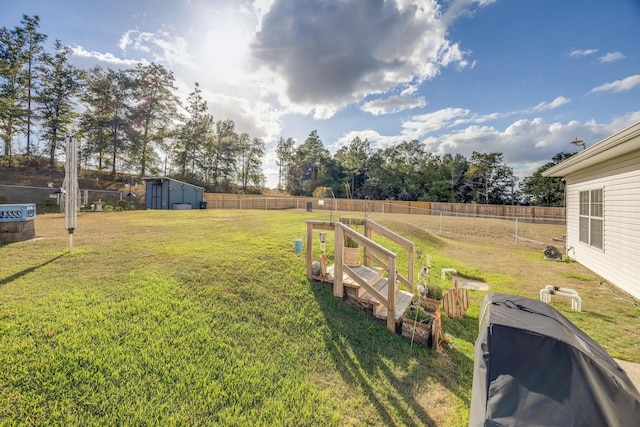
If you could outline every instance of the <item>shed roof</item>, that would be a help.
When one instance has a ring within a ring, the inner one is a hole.
[[[565,176],[611,159],[640,149],[640,122],[638,122],[615,134],[610,136],[564,161],[544,171],[542,175],[547,177],[556,176]]]
[[[142,180],[147,181],[159,180],[163,181],[164,180],[175,182],[175,183],[188,185],[196,188],[204,190],[204,188],[203,187],[192,184],[174,179],[169,177],[162,176],[159,176],[155,177],[143,177]]]

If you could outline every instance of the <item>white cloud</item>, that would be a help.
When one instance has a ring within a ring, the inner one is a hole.
[[[582,139],[594,143],[613,133],[610,127],[603,127],[593,123],[581,123],[574,121],[565,124],[557,122],[548,123],[541,118],[535,118],[531,120],[523,119],[514,121],[503,130],[490,126],[482,126],[472,125],[458,131],[431,137],[424,140],[431,151],[441,155],[448,153],[461,154],[469,158],[474,151],[486,153],[491,152],[498,152],[503,154],[503,161],[513,167],[521,179],[529,170],[536,170],[534,166],[548,162],[554,155],[560,152],[573,152],[576,148],[569,143],[578,135]]]
[[[570,102],[570,100],[562,96],[559,96],[549,103],[550,102],[542,102],[535,106],[532,110],[536,112],[549,110],[557,108],[561,106]]]
[[[404,140],[421,139],[431,133],[443,130],[449,128],[459,128],[470,124],[476,125],[503,118],[516,113],[496,113],[480,114],[472,113],[470,110],[461,108],[446,108],[434,112],[413,116],[408,120],[402,123],[402,135]]]
[[[80,45],[76,47],[72,47],[73,54],[78,57],[91,59],[96,61],[114,65],[119,66],[134,66],[139,63],[146,63],[145,59],[126,59],[120,58],[109,52],[103,52],[89,51]]]
[[[568,55],[572,57],[577,57],[586,56],[594,54],[598,52],[598,49],[587,49],[583,50],[574,50]]]
[[[443,3],[443,7],[446,7],[442,15],[444,22],[450,23],[463,16],[471,16],[476,13],[476,8],[488,6],[496,2],[496,0],[451,0],[451,1]]]
[[[149,60],[172,67],[177,66],[181,66],[189,68],[198,68],[189,51],[189,45],[186,39],[182,37],[172,35],[166,31],[161,31],[157,33],[143,32],[136,30],[129,30],[120,39],[119,46],[125,55],[127,52],[138,53],[147,56],[152,56]]]
[[[622,53],[618,52],[610,52],[603,56],[599,59],[601,63],[607,63],[617,61],[622,59],[626,57]]]
[[[402,124],[402,132],[409,140],[418,139],[430,133],[450,126],[461,118],[469,117],[470,111],[462,108],[446,108],[430,113],[413,116],[410,120],[406,121]]]
[[[620,92],[624,91],[629,90],[638,85],[640,85],[640,74],[636,74],[623,79],[601,85],[590,90],[590,92],[601,92],[605,91]]]
[[[436,2],[400,0],[377,2],[343,1],[326,4],[322,2],[295,2],[275,0],[259,22],[259,29],[250,48],[257,67],[268,69],[285,80],[285,94],[278,93],[279,100],[288,107],[314,111],[315,116],[327,117],[349,104],[372,94],[384,93],[404,84],[419,84],[438,75],[441,68],[453,65],[466,67],[468,53],[461,50],[458,44],[447,39],[447,25]],[[485,5],[491,2],[464,1],[464,5],[474,4]]]
[[[420,96],[416,98],[408,95],[396,95],[383,99],[378,99],[366,102],[361,106],[361,110],[372,114],[373,115],[380,115],[399,112],[408,109],[423,107],[428,104],[427,103],[424,97]]]

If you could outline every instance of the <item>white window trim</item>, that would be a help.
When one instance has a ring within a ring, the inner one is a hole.
[[[604,250],[604,190],[603,187],[579,191],[579,207],[578,212],[579,216],[578,227],[578,240],[582,243],[586,244],[591,247],[600,250]],[[599,221],[601,225],[600,230],[600,242],[594,242],[594,235],[592,226],[594,220]],[[599,200],[594,200],[594,192],[599,192]],[[583,231],[583,221],[585,219],[587,229]],[[588,213],[583,213],[583,207],[585,206]],[[586,239],[583,239],[583,232],[586,231]],[[586,196],[586,206],[583,200],[583,196]]]

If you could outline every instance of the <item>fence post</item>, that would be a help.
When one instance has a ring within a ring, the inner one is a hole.
[[[343,274],[343,258],[344,236],[344,230],[339,226],[335,226],[334,253],[334,274],[333,293],[335,297],[342,298],[344,297]]]
[[[313,278],[313,271],[312,267],[313,261],[313,232],[314,228],[312,223],[307,223],[307,233],[306,237],[307,241],[306,266],[307,270],[307,278],[312,281]]]
[[[388,302],[387,323],[387,329],[392,332],[395,332],[396,322],[395,323],[396,301],[397,280],[396,277],[396,257],[390,257],[387,259],[389,268],[388,275],[387,302]]]

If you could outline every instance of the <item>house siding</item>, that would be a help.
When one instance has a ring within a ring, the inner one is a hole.
[[[567,176],[567,255],[598,274],[603,278],[637,298],[640,298],[640,224],[640,149],[618,158],[611,159]],[[603,249],[595,248],[579,241],[579,192],[603,188],[604,230]]]

